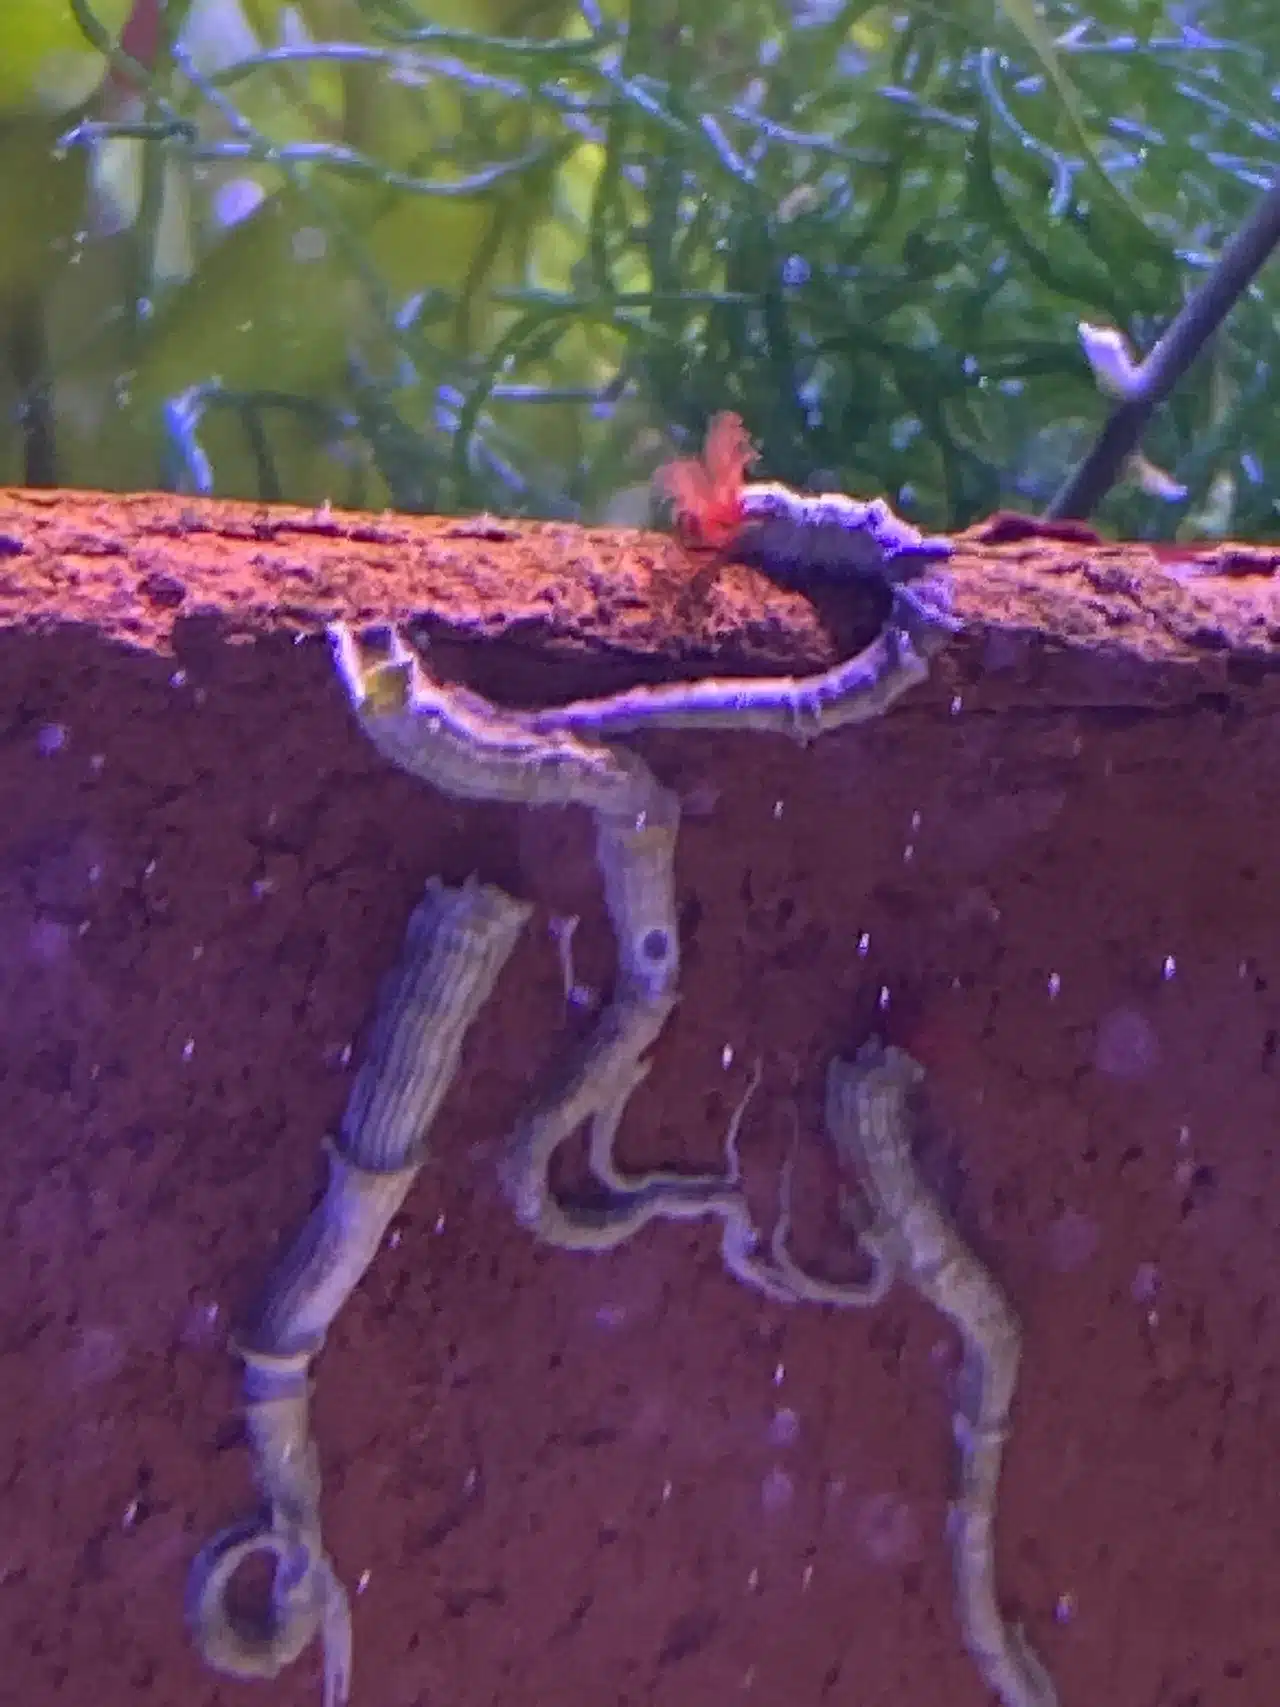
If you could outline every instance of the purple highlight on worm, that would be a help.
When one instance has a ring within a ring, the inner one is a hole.
[[[733,546],[734,556],[770,571],[779,579],[842,578],[875,578],[894,584],[928,573],[928,566],[951,558],[953,544],[946,538],[930,537],[896,515],[882,498],[865,502],[840,493],[803,494],[778,483],[766,482],[744,485],[740,499],[742,526]]]

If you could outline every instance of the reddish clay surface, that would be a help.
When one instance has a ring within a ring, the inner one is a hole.
[[[723,1276],[713,1230],[657,1225],[611,1258],[541,1250],[512,1225],[494,1181],[502,1135],[569,1028],[550,921],[578,913],[577,978],[601,991],[612,965],[586,824],[576,814],[462,807],[389,770],[353,725],[316,627],[326,616],[418,615],[444,643],[438,657],[487,692],[533,700],[707,667],[810,670],[866,618],[807,606],[736,567],[700,579],[667,540],[127,499],[0,493],[0,1079],[5,1107],[0,1308],[0,1702],[28,1707],[319,1703],[316,1653],[271,1684],[234,1685],[204,1670],[185,1642],[181,1595],[194,1550],[253,1503],[225,1329],[315,1195],[366,1015],[427,876],[480,872],[541,904],[480,1023],[433,1137],[437,1157],[318,1363],[314,1422],[325,1465],[327,1538],[356,1599],[356,1707],[681,1707],[739,1701],[766,1707],[980,1707],[985,1697],[957,1640],[945,1543],[951,1330],[902,1288],[869,1315],[766,1305]],[[764,1080],[743,1128],[743,1156],[762,1218],[798,1125],[804,1249],[839,1266],[819,1102],[825,1062],[879,1025],[932,1069],[923,1159],[1023,1316],[1027,1344],[999,1523],[1001,1589],[1058,1678],[1063,1707],[1271,1707],[1280,1671],[1280,1164],[1276,1058],[1280,1027],[1280,761],[1275,554],[1229,550],[1194,562],[1001,524],[963,540],[956,571],[967,629],[925,687],[883,722],[797,749],[777,739],[665,737],[643,748],[688,804],[678,860],[685,947],[683,998],[623,1129],[627,1160],[717,1163],[725,1123],[758,1057]]]

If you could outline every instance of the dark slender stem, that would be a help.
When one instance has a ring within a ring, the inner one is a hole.
[[[19,400],[19,415],[23,444],[23,484],[31,488],[48,488],[57,485],[56,450],[53,399],[44,308],[38,292],[23,293],[11,304],[7,343],[8,362]]]
[[[1183,308],[1142,365],[1130,394],[1115,408],[1087,457],[1067,480],[1045,512],[1045,520],[1086,519],[1114,483],[1127,457],[1136,449],[1150,415],[1193,362],[1280,241],[1280,182],[1278,178],[1225,248],[1214,271]]]

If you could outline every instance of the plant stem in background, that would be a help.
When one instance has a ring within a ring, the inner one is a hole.
[[[1188,301],[1127,386],[1125,396],[1110,417],[1089,454],[1061,488],[1044,514],[1049,520],[1086,519],[1115,482],[1126,461],[1136,449],[1150,415],[1186,371],[1280,242],[1280,182],[1278,178],[1227,246],[1206,283]]]

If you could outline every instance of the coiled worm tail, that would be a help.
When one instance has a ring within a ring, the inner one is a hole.
[[[273,1273],[262,1298],[237,1336],[236,1347],[245,1362],[245,1406],[256,1481],[270,1508],[269,1523],[242,1523],[214,1538],[194,1564],[187,1599],[193,1639],[210,1666],[238,1677],[274,1677],[320,1635],[325,1648],[325,1707],[342,1707],[350,1688],[352,1645],[349,1602],[323,1549],[319,1512],[321,1485],[318,1458],[308,1431],[309,1367],[337,1313],[361,1280],[425,1158],[427,1131],[457,1070],[465,1033],[486,1000],[528,917],[530,907],[474,880],[452,890],[433,879],[410,920],[402,963],[383,982],[370,1031],[367,1056],[356,1077],[337,1143],[329,1142],[330,1176],[326,1193]],[[231,1578],[245,1558],[264,1550],[276,1559],[269,1615],[257,1624],[233,1617],[227,1598]]]
[[[324,1707],[344,1707],[350,1694],[352,1643],[349,1601],[326,1556],[311,1552],[299,1538],[261,1525],[257,1518],[249,1518],[221,1532],[196,1557],[189,1576],[186,1615],[192,1638],[204,1662],[222,1674],[244,1680],[271,1680],[296,1661],[319,1634],[324,1648]],[[269,1613],[258,1623],[232,1614],[229,1593],[232,1578],[246,1561],[265,1552],[275,1559],[275,1576]]]
[[[309,1394],[306,1371],[284,1371],[273,1362],[260,1366],[250,1357],[246,1371],[246,1418],[254,1459],[255,1479],[271,1510],[266,1526],[255,1516],[223,1531],[211,1540],[192,1563],[185,1608],[193,1641],[208,1666],[239,1679],[270,1679],[295,1661],[319,1634],[324,1651],[324,1707],[343,1707],[349,1695],[352,1666],[352,1635],[349,1599],[323,1549],[319,1513],[321,1487],[317,1453],[308,1433]],[[233,1613],[229,1592],[232,1579],[244,1562],[265,1551],[275,1563],[268,1610],[257,1619]]]
[[[585,743],[570,735],[541,733],[518,715],[502,711],[467,689],[433,682],[417,652],[392,630],[384,657],[371,656],[344,623],[334,623],[329,631],[337,667],[362,728],[386,759],[452,797],[530,805],[578,804],[593,809],[640,815],[649,804],[652,782],[644,765],[630,756]]]
[[[905,627],[889,625],[861,652],[826,671],[807,677],[724,678],[637,688],[599,699],[574,702],[527,715],[527,725],[541,732],[570,731],[602,741],[645,730],[736,730],[783,734],[804,743],[838,728],[882,716],[899,698],[928,678],[928,662]]]

